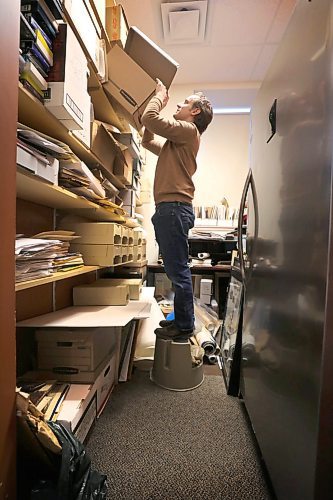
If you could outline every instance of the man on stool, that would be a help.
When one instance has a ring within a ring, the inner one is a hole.
[[[147,149],[158,156],[154,182],[154,198],[156,206],[156,210],[152,218],[156,238],[163,261],[166,274],[173,284],[175,294],[174,299],[174,309],[175,317],[174,321],[162,321],[154,333],[161,338],[184,341],[191,337],[194,329],[194,315],[193,294],[191,274],[188,264],[189,257],[188,248],[188,233],[194,224],[194,214],[192,204],[195,189],[192,179],[197,167],[196,158],[199,148],[201,135],[206,129],[213,117],[212,106],[202,93],[193,94],[177,105],[177,109],[172,119],[168,120],[160,116],[160,112],[166,105],[169,99],[167,90],[161,81],[157,80],[155,95],[149,102],[141,119],[142,123],[145,127],[142,144]],[[166,139],[164,143],[156,139],[154,133]]]

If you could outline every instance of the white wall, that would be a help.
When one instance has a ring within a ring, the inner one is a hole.
[[[200,205],[211,206],[220,203],[223,197],[227,199],[231,207],[238,207],[249,163],[249,115],[215,115],[212,122],[202,136],[200,149],[197,160],[198,168],[193,179],[196,187],[194,205]],[[143,204],[138,210],[145,218],[144,226],[148,233],[147,244],[147,256],[149,263],[157,260],[157,249],[154,239],[153,227],[150,220],[154,210],[154,203],[151,197],[151,204]],[[163,111],[163,115],[170,116],[175,112],[177,102],[182,102],[185,98],[193,93],[193,87],[185,86],[174,86],[170,92],[170,97],[168,105]],[[144,173],[145,180],[143,184],[149,183],[152,187],[157,157],[147,151],[147,162]]]

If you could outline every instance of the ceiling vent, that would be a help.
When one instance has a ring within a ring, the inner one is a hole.
[[[191,43],[199,43],[204,41],[206,26],[207,4],[207,0],[199,0],[195,1],[189,1],[161,3],[162,22],[165,42],[170,44]]]

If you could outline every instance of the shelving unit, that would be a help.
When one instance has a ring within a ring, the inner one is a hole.
[[[119,325],[119,328],[136,318],[148,317],[151,298],[143,297],[138,301],[132,301],[126,306],[110,306],[104,311],[105,315],[98,313],[99,306],[86,318],[82,307],[73,308],[73,287],[93,283],[105,266],[85,265],[70,271],[58,272],[43,278],[15,283],[15,232],[26,236],[56,229],[60,218],[68,216],[79,216],[91,221],[126,223],[127,213],[117,206],[106,208],[73,193],[62,187],[54,185],[16,164],[17,123],[27,126],[66,144],[77,157],[91,169],[98,168],[118,190],[128,189],[120,179],[106,168],[106,164],[60,121],[18,81],[18,66],[20,1],[14,0],[3,11],[3,29],[0,35],[0,62],[6,70],[6,77],[2,83],[0,129],[2,140],[3,193],[0,199],[2,212],[1,225],[2,231],[0,265],[0,321],[1,327],[0,344],[0,379],[2,408],[0,412],[0,463],[0,498],[16,498],[16,418],[16,377],[33,368],[33,357],[36,353],[33,327],[14,328],[25,321],[34,323],[35,319],[48,315],[56,317],[68,314],[67,320],[74,327],[78,326],[78,315],[81,319],[80,326],[87,327],[87,322]],[[130,132],[130,126],[120,114],[121,109],[116,101],[106,98],[94,64],[85,50],[90,76],[87,83],[94,108],[96,120],[105,121],[115,127],[121,132]],[[101,28],[101,35],[109,49],[110,43],[93,0],[84,0],[84,6],[90,4]],[[75,25],[65,13],[64,17],[76,33]],[[133,227],[133,223],[128,218],[127,227]],[[82,47],[85,40],[79,40]]]
[[[47,108],[26,90],[19,81],[19,100],[18,121],[23,124],[35,129],[65,143],[70,147],[74,154],[78,156],[81,160],[85,162],[87,166],[92,168],[96,167],[100,168],[103,172],[118,189],[124,189],[126,188],[120,180],[106,169],[96,155],[94,154],[79,140],[56,118],[49,112]],[[121,124],[115,112],[114,114],[114,125],[118,128],[122,128]]]
[[[35,280],[31,280],[19,283],[16,283],[15,287],[15,291],[19,291],[54,282],[66,279],[83,274],[89,273],[103,268],[99,266],[83,266],[79,268],[71,271],[58,272],[44,278],[37,279]]]
[[[29,201],[48,207],[64,210],[69,210],[74,214],[79,215],[97,221],[125,222],[125,218],[122,216],[104,208],[59,186],[56,186],[21,168],[17,168],[17,197]]]

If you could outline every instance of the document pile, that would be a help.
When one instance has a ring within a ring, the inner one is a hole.
[[[84,162],[73,156],[71,159],[65,159],[60,161],[59,184],[63,187],[78,195],[94,201],[105,197],[105,190],[98,179],[91,172]]]
[[[31,238],[18,237],[15,244],[16,266],[16,282],[20,282],[30,280],[37,279],[49,276],[56,272],[63,271],[68,271],[80,267],[84,265],[81,253],[69,253],[69,241],[78,237],[74,233],[61,231],[57,232],[50,231],[49,233],[41,233]]]
[[[59,158],[68,158],[73,154],[67,145],[48,136],[23,125],[19,124],[17,131],[17,165],[23,167],[37,175],[57,185],[58,183]]]

